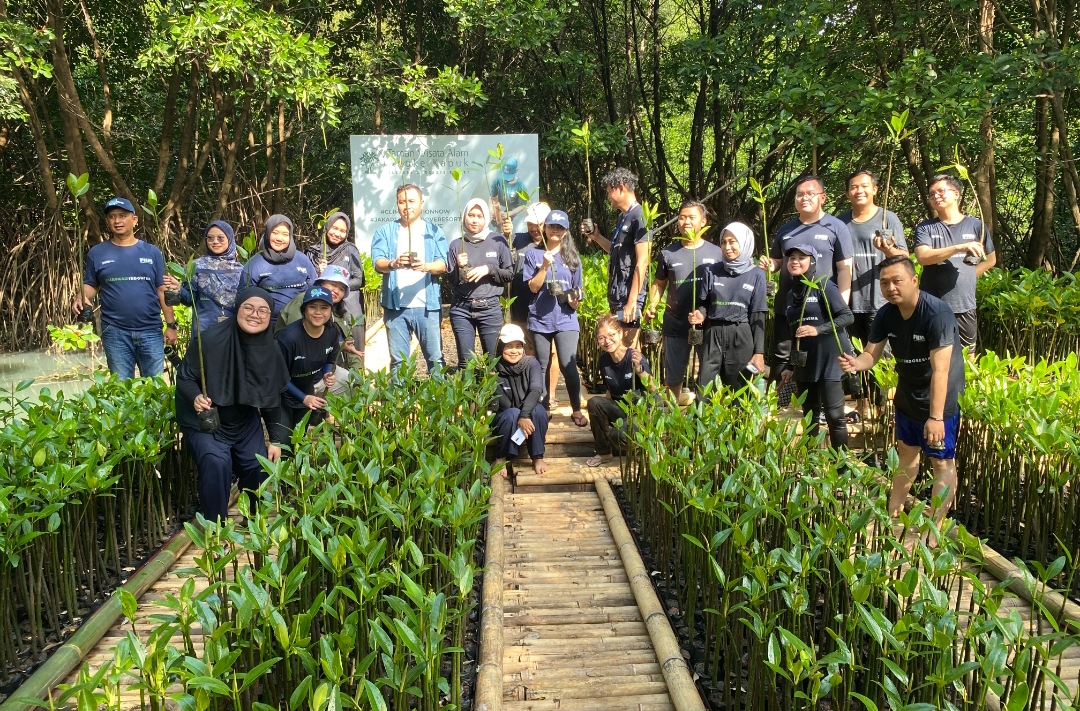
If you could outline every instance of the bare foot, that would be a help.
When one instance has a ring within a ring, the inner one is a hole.
[[[612,461],[613,457],[611,454],[605,455],[599,455],[599,454],[589,458],[586,462],[586,466],[593,468],[598,467],[603,464]]]
[[[534,473],[538,475],[544,474],[548,470],[548,466],[543,458],[533,460],[533,465]]]

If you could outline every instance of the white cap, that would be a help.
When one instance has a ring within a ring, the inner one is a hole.
[[[539,225],[543,225],[548,215],[551,211],[549,205],[543,202],[529,204],[526,213],[526,223]]]
[[[515,324],[510,323],[504,325],[501,329],[499,335],[499,341],[505,344],[516,342],[525,343],[525,334],[521,327]]]

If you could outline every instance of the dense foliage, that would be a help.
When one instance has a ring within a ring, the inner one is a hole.
[[[244,526],[232,522],[204,533],[188,526],[201,552],[187,582],[164,603],[171,613],[152,619],[153,630],[145,640],[131,631],[117,643],[113,662],[92,674],[85,668],[80,682],[66,691],[67,697],[94,698],[93,708],[118,708],[122,689],[140,689],[145,708],[162,709],[175,702],[185,709],[416,709],[461,708],[466,619],[474,604],[475,548],[490,489],[482,482],[489,470],[483,456],[490,425],[487,407],[495,388],[495,375],[475,369],[475,364],[458,377],[421,379],[375,374],[369,387],[359,388],[348,398],[332,399],[329,408],[339,425],[323,424],[304,437],[299,426],[293,438],[294,457],[266,466],[270,476],[253,508],[241,497],[241,510],[250,514]],[[178,632],[185,642],[178,649],[169,641]],[[135,615],[133,599],[124,614]]]
[[[0,199],[1,304],[0,341],[7,348],[43,342],[47,322],[60,323],[77,280],[76,202],[81,227],[95,240],[101,229],[98,208],[109,193],[123,194],[145,207],[141,232],[174,258],[188,255],[209,218],[229,218],[247,233],[276,210],[290,214],[309,241],[322,214],[347,205],[351,194],[348,134],[403,132],[537,132],[542,154],[540,197],[583,217],[591,194],[600,224],[612,222],[595,181],[617,162],[642,176],[642,192],[668,217],[684,196],[701,196],[727,185],[709,202],[721,223],[738,217],[761,231],[763,215],[771,229],[791,213],[793,179],[812,170],[825,176],[833,212],[844,209],[844,176],[858,165],[885,171],[893,157],[891,205],[910,227],[926,214],[927,178],[958,155],[970,169],[1005,266],[1074,268],[1080,181],[1073,159],[1078,59],[1072,45],[1080,18],[1070,5],[983,0],[902,4],[873,0],[769,3],[671,0],[635,3],[618,0],[473,2],[253,3],[249,0],[152,1],[133,4],[109,0],[6,0],[0,4],[0,161],[7,189]],[[75,199],[64,187],[66,175],[90,173],[89,191]],[[885,127],[892,114],[908,110],[907,134],[896,141]],[[748,167],[764,188],[760,197],[741,176]]]
[[[818,448],[816,440],[797,430],[798,421],[774,417],[776,395],[761,396],[749,388],[745,397],[704,398],[685,410],[643,399],[629,413],[633,444],[623,468],[624,494],[639,526],[641,541],[659,571],[658,585],[685,621],[698,672],[707,679],[714,704],[727,709],[811,709],[827,698],[834,709],[997,709],[1042,709],[1040,694],[1063,650],[1076,642],[1074,632],[1022,621],[1017,611],[1003,604],[1004,584],[992,587],[979,580],[979,542],[960,527],[951,538],[925,518],[926,504],[921,501],[894,526],[887,513],[888,474],[830,449]],[[1054,689],[1063,709],[1076,702]]]
[[[163,537],[191,515],[196,498],[194,469],[180,454],[174,418],[172,388],[159,378],[121,382],[100,376],[88,392],[72,398],[42,390],[38,405],[25,406],[19,400],[20,389],[6,393],[0,408],[0,608],[0,679],[6,681],[11,671],[40,661],[49,643],[63,637],[76,620],[107,597],[141,559],[162,544]]]

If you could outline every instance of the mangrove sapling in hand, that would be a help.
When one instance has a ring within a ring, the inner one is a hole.
[[[200,431],[210,434],[220,428],[220,416],[217,407],[212,404],[205,405],[210,402],[207,393],[205,369],[202,342],[202,329],[199,321],[198,308],[192,307],[191,312],[194,325],[200,368],[200,374],[201,396],[204,402],[197,403],[203,409],[197,409]],[[190,258],[186,266],[182,266],[177,263],[169,263],[169,270],[178,280],[182,280],[191,294],[196,294],[192,283],[194,278],[195,266],[194,259]]]
[[[975,266],[988,259],[985,249],[986,243],[986,235],[985,220],[981,202],[978,198],[978,194],[972,181],[967,167],[960,161],[958,144],[954,148],[954,163],[938,168],[939,173],[949,170],[955,170],[961,179],[966,182],[971,191],[972,197],[979,215],[980,229],[979,244],[984,248],[981,257],[971,253],[964,257],[964,263],[970,266]]]
[[[82,288],[82,279],[85,272],[85,264],[86,252],[82,230],[79,220],[79,209],[78,200],[89,191],[89,177],[87,173],[77,176],[71,174],[67,175],[66,184],[74,202],[74,212],[77,246],[77,250],[79,257],[79,274],[77,283],[79,292],[78,300],[80,308],[77,314],[78,323],[86,324],[93,323],[93,310],[92,303],[87,301],[83,295]]]
[[[572,134],[575,136],[575,142],[583,146],[584,150],[585,169],[585,173],[587,188],[587,212],[586,219],[582,222],[583,230],[586,234],[591,234],[595,229],[592,217],[592,177],[590,161],[590,139],[589,122],[587,119],[580,128],[571,129]]]
[[[772,262],[768,255],[769,243],[767,232],[768,215],[766,210],[768,197],[768,190],[772,187],[773,183],[762,185],[751,175],[748,179],[750,188],[753,192],[752,199],[759,204],[762,216],[762,234],[765,251],[759,262],[759,266],[765,271],[767,279],[766,288],[770,306],[769,313],[773,311],[771,301],[776,294],[779,275],[773,276]]]
[[[901,142],[914,134],[916,130],[905,130],[909,117],[909,109],[905,110],[899,114],[893,113],[889,120],[885,122],[889,137],[889,157],[884,192],[881,209],[882,217],[881,227],[875,231],[875,245],[879,248],[896,248],[896,240],[892,230],[887,228],[887,222],[886,218],[890,193],[893,163],[896,152],[901,146]]]

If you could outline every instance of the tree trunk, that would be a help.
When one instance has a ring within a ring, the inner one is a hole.
[[[992,111],[988,107],[983,115],[980,127],[982,150],[974,170],[974,184],[985,224],[992,236],[997,236],[999,232],[996,222],[995,200],[996,178],[994,159],[994,141]],[[993,55],[993,27],[995,12],[995,7],[992,0],[980,0],[980,14],[979,47],[981,54]]]
[[[1056,158],[1059,148],[1059,134],[1056,126],[1051,124],[1049,100],[1040,96],[1036,101],[1035,113],[1036,125],[1036,161],[1035,172],[1036,184],[1032,225],[1032,232],[1025,258],[1025,266],[1032,269],[1041,269],[1053,232],[1054,185],[1057,173]]]

